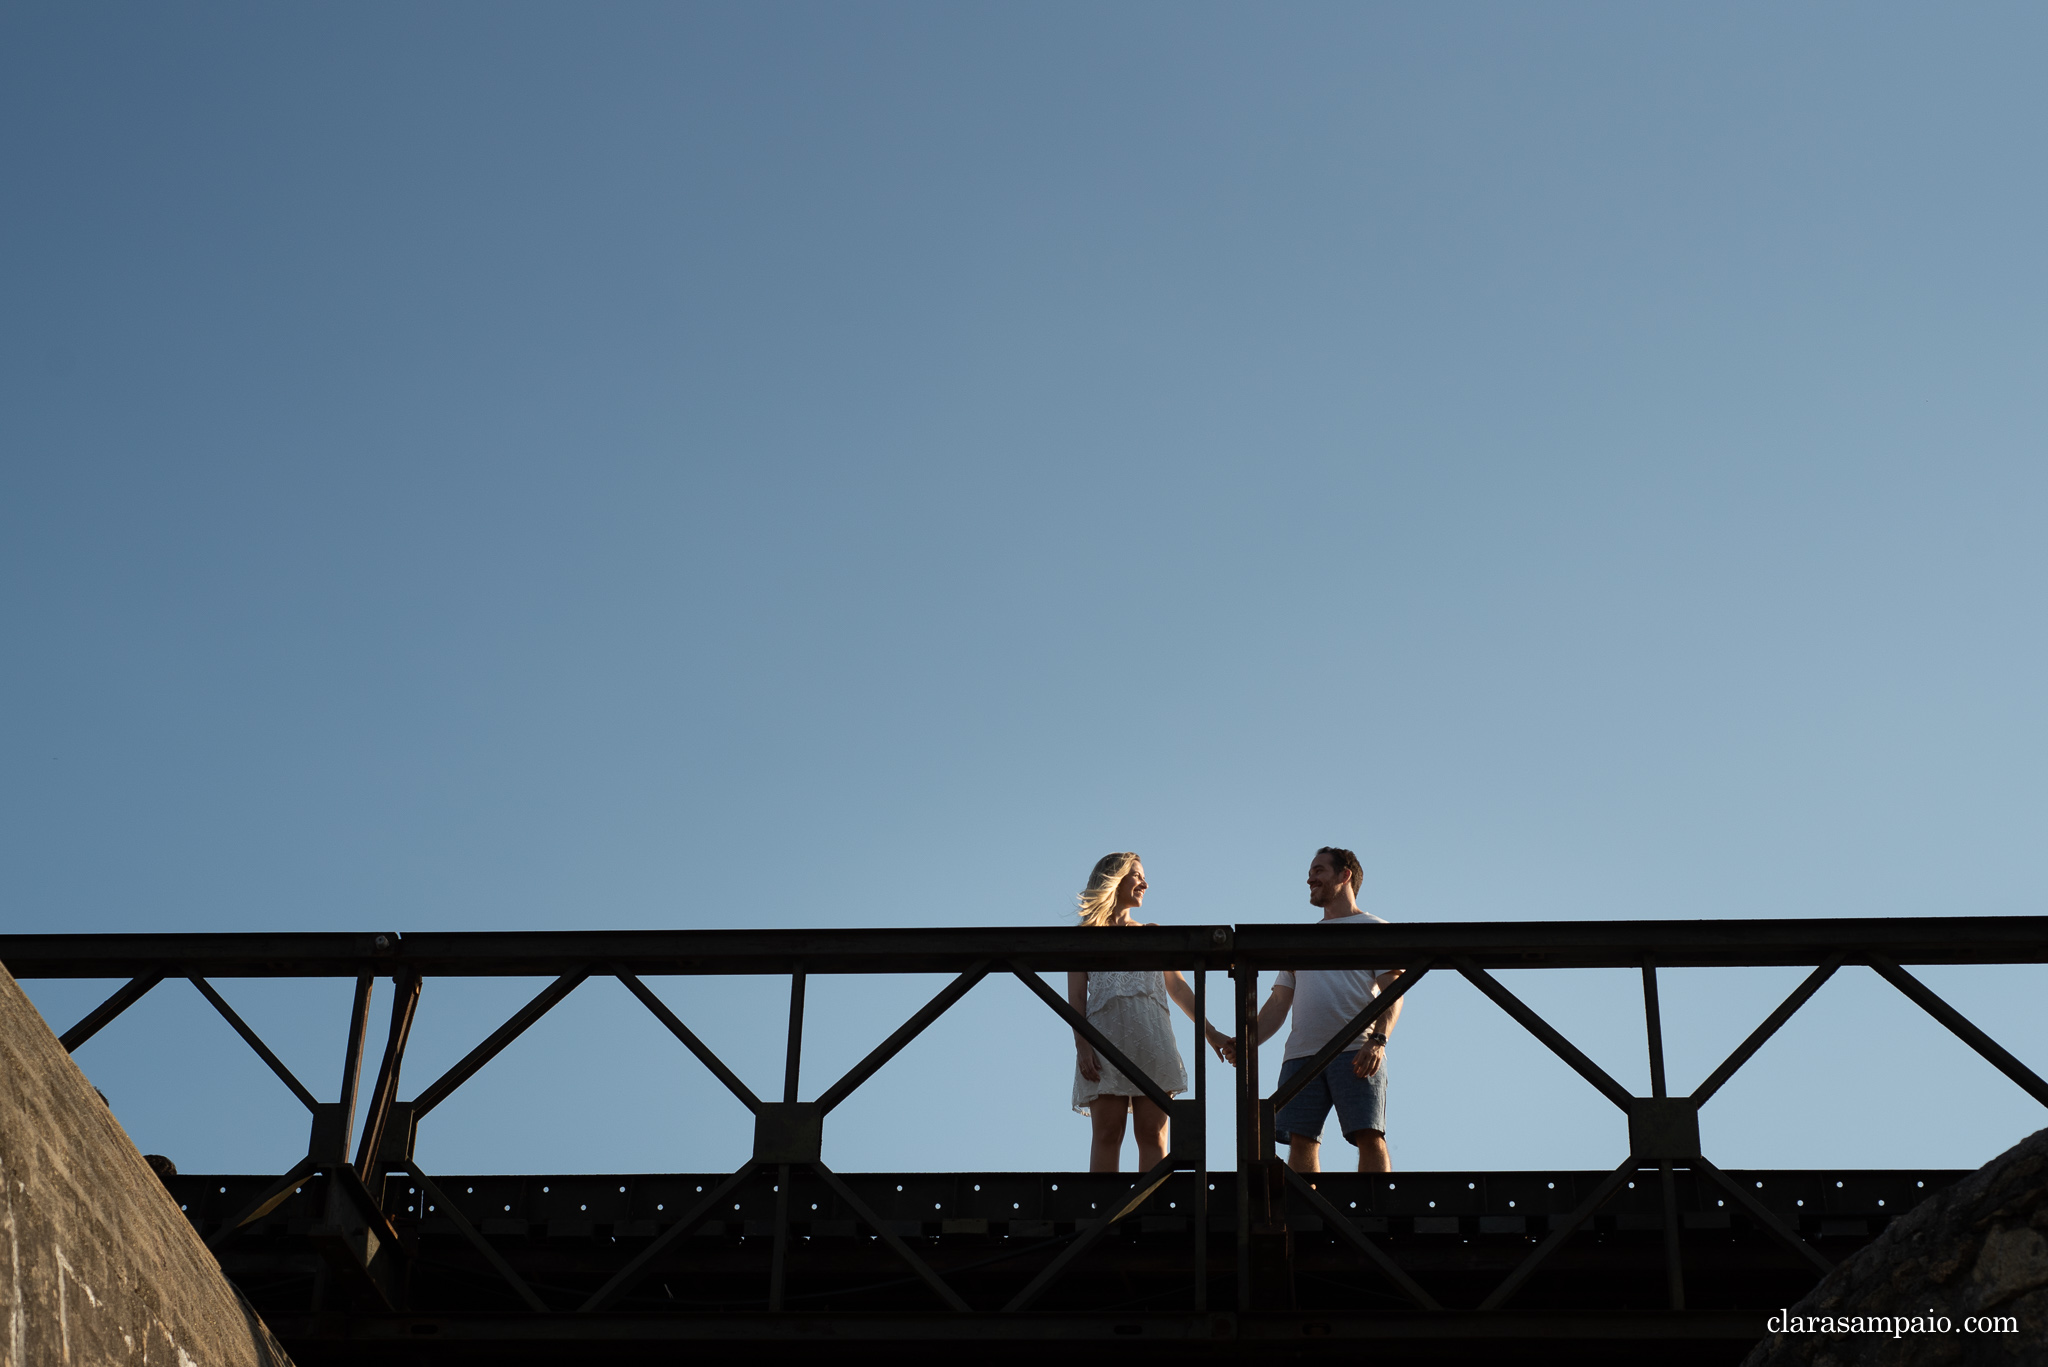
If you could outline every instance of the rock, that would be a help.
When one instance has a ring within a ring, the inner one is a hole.
[[[165,1187],[9,974],[0,967],[0,1303],[7,1338],[0,1342],[0,1360],[9,1366],[174,1363],[194,1367],[291,1367],[288,1356],[226,1278]]]
[[[2041,1130],[1949,1189],[1935,1194],[1894,1222],[1877,1238],[1829,1274],[1808,1296],[1772,1319],[1773,1333],[1751,1350],[1743,1367],[2048,1367],[2048,1178],[2048,1130]]]
[[[2048,1285],[2048,1239],[2033,1228],[1997,1227],[1988,1234],[1978,1256],[1972,1274],[1970,1297],[1977,1309],[1993,1308],[2021,1293]]]

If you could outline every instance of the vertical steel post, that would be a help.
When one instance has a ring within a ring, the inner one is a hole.
[[[783,1308],[788,1237],[791,1166],[783,1163],[776,1168],[777,1179],[774,1235],[768,1308],[771,1313],[780,1313]]]
[[[1236,1176],[1236,1296],[1239,1312],[1251,1310],[1251,1184],[1262,1173],[1257,1162],[1258,1099],[1256,1075],[1257,1051],[1256,971],[1241,966],[1231,968],[1237,1049],[1236,1088],[1237,1171]]]
[[[1673,1162],[1667,1155],[1659,1159],[1662,1198],[1667,1288],[1670,1309],[1683,1310],[1685,1304],[1677,1198]],[[1652,1093],[1654,1098],[1663,1099],[1668,1095],[1656,969],[1653,963],[1646,961],[1642,969]]]
[[[368,1013],[375,979],[366,975],[357,980],[344,1064],[340,1101],[344,1144],[353,1131],[355,1110],[368,1022]]]
[[[783,1310],[788,1245],[791,1168],[787,1163],[777,1166],[775,1218],[768,1308],[772,1314]],[[792,974],[783,1102],[794,1103],[798,1098],[804,1002],[806,975],[800,970]]]
[[[800,969],[792,975],[784,1089],[782,1098],[785,1103],[794,1103],[798,1098],[798,1091],[806,976]]]
[[[346,1048],[339,1105],[341,1138],[340,1151],[342,1164],[347,1162],[347,1140],[352,1134],[374,977],[364,976],[357,979]],[[336,1171],[329,1168],[325,1175],[324,1222],[345,1228],[358,1217]],[[325,1308],[326,1298],[332,1289],[330,1279],[323,1275],[316,1278],[312,1309],[317,1312]]]
[[[1642,969],[1652,1096],[1661,1099],[1667,1097],[1667,1085],[1656,969],[1653,963],[1646,962]]]
[[[1206,967],[1198,966],[1194,972],[1194,993],[1196,1024],[1196,1053],[1194,1083],[1195,1102],[1204,1117],[1194,1172],[1195,1192],[1193,1203],[1195,1306],[1197,1313],[1206,1311],[1208,1304],[1208,1181],[1206,1110]]]
[[[382,1193],[375,1179],[383,1149],[383,1139],[395,1100],[405,1051],[421,990],[423,979],[416,973],[409,973],[394,979],[394,997],[383,1059],[373,1086],[356,1161],[357,1173],[372,1192]]]

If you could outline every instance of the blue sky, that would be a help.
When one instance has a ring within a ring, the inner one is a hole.
[[[2044,15],[2024,6],[609,6],[13,6],[0,23],[0,547],[0,909],[22,931],[1060,924],[1096,856],[1139,849],[1160,921],[1261,922],[1307,918],[1300,876],[1319,843],[1361,852],[1369,908],[1399,920],[2039,913],[2043,907],[2048,439]],[[2040,1109],[1862,969],[1846,973],[1706,1113],[1709,1154],[1725,1165],[1976,1165],[2043,1123]],[[744,1118],[615,984],[590,984],[428,1122],[421,1156],[444,1170],[697,1170],[738,1161]],[[844,1167],[1046,1168],[1082,1162],[1065,1032],[1014,985],[990,984],[836,1117],[826,1157]],[[1610,1166],[1625,1143],[1619,1115],[1468,989],[1432,981],[1397,1035],[1391,1143],[1401,1167]],[[281,1170],[303,1144],[298,1109],[186,986],[173,984],[79,1054],[138,1140],[193,1169]],[[1799,975],[1674,975],[1674,1081],[1702,1077]],[[318,1091],[334,1089],[343,989],[252,983],[226,989]],[[667,982],[668,998],[767,1087],[782,1051],[779,984]],[[1517,984],[1626,1080],[1645,1074],[1630,974]],[[816,1080],[863,1053],[935,983],[815,984]],[[428,983],[409,1079],[421,1086],[538,985]],[[2033,969],[1927,974],[2038,1070],[2047,1071]],[[61,1028],[108,985],[29,984]]]

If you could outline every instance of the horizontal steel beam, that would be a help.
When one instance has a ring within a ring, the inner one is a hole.
[[[572,973],[630,974],[635,976],[818,973],[961,973],[992,957],[1037,971],[1162,967],[1222,969],[1230,960],[1229,927],[1134,927],[1109,933],[1093,929],[1031,927],[517,932],[297,934],[0,935],[0,960],[16,978],[132,978],[145,971],[127,965],[175,964],[162,976],[246,977],[375,976],[560,976]]]
[[[1321,1196],[1353,1219],[1374,1221],[1370,1232],[1409,1235],[1414,1219],[1427,1218],[1453,1243],[1475,1233],[1482,1217],[1523,1220],[1522,1234],[1538,1235],[1572,1213],[1611,1174],[1607,1171],[1539,1170],[1503,1172],[1411,1170],[1395,1174],[1321,1173],[1314,1180]],[[1128,1200],[1133,1174],[1065,1172],[839,1173],[875,1215],[929,1235],[939,1235],[945,1220],[970,1220],[993,1233],[1017,1235],[1011,1221],[1027,1221],[1044,1238],[1050,1221],[1065,1232]],[[436,1175],[446,1194],[471,1220],[516,1225],[519,1239],[559,1221],[574,1221],[608,1243],[621,1222],[649,1237],[669,1228],[732,1175],[721,1173],[524,1174]],[[1825,1169],[1731,1170],[1728,1175],[1783,1221],[1855,1220],[1869,1230],[1969,1175],[1956,1169]],[[194,1223],[207,1229],[240,1215],[274,1180],[270,1174],[185,1174],[165,1180]],[[1640,1229],[1661,1228],[1662,1203],[1653,1165],[1616,1193],[1602,1211]],[[771,1218],[775,1204],[771,1178],[764,1177],[721,1198],[726,1208],[714,1216],[730,1234]],[[866,1218],[843,1206],[821,1180],[799,1172],[792,1177],[799,1224]],[[1726,1194],[1702,1176],[1681,1182],[1681,1208],[1689,1214],[1732,1215],[1735,1207],[1716,1204]],[[1228,1229],[1238,1175],[1212,1170],[1209,1218]],[[1146,1213],[1187,1217],[1192,1211],[1194,1174],[1182,1171],[1169,1179],[1161,1197],[1178,1208]],[[1317,1215],[1313,1207],[1295,1203],[1293,1215]],[[394,1190],[400,1209],[408,1204],[402,1184]],[[1446,1233],[1445,1222],[1458,1223],[1459,1234]]]
[[[1287,925],[1150,927],[1115,930],[1033,927],[507,932],[0,935],[0,961],[18,978],[398,976],[557,976],[580,972],[644,976],[811,973],[962,973],[990,957],[1041,973],[1078,969],[1392,967],[1426,958],[1465,959],[1483,969],[1638,967],[1648,958],[1665,968],[1818,964],[1840,954],[1852,963],[1871,955],[1909,964],[2048,962],[2048,916],[1766,920],[1412,923],[1358,927],[1338,936],[1313,923]]]
[[[804,1343],[811,1353],[829,1352],[828,1343],[1099,1343],[1128,1349],[1149,1340],[1208,1344],[1231,1340],[1313,1343],[1332,1339],[1449,1342],[1581,1341],[1667,1343],[1707,1340],[1736,1343],[1761,1339],[1770,1310],[1749,1311],[1559,1311],[1515,1314],[1470,1312],[1338,1314],[1322,1311],[1258,1315],[1215,1312],[1176,1315],[1126,1314],[740,1315],[398,1315],[380,1318],[280,1317],[271,1326],[288,1344],[345,1341],[360,1350],[375,1344],[460,1347],[500,1344],[512,1348],[640,1343]]]
[[[124,964],[175,964],[176,968],[156,971],[160,976],[221,978],[264,977],[388,976],[399,971],[395,948],[400,938],[396,933],[321,933],[0,934],[0,960],[16,978],[97,978],[135,975]]]
[[[1233,935],[1235,964],[1255,968],[1364,966],[1393,969],[1424,955],[1467,959],[1484,969],[1639,967],[1648,959],[1661,968],[1814,965],[1842,953],[1852,962],[1871,952],[1909,963],[2048,963],[2048,916],[1958,917],[1424,923],[1373,925],[1344,930],[1340,947],[1329,930],[1316,924],[1239,926]]]

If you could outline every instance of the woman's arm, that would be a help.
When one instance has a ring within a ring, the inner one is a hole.
[[[1083,1078],[1091,1082],[1100,1081],[1100,1064],[1093,1048],[1077,1030],[1074,1034],[1078,1068]],[[1088,974],[1084,971],[1070,971],[1068,975],[1068,1000],[1074,1011],[1085,1019],[1087,1012],[1087,990]]]
[[[1230,1047],[1234,1038],[1197,1016],[1193,992],[1178,971],[1169,970],[1164,973],[1165,987],[1170,998],[1189,1018],[1200,1026],[1209,1045],[1227,1062],[1232,1061]]]
[[[1163,973],[1164,984],[1169,997],[1192,1021],[1196,1021],[1208,1030],[1208,1023],[1197,1018],[1193,992],[1178,970],[1168,970]],[[1149,927],[1158,923],[1144,923]]]

